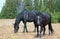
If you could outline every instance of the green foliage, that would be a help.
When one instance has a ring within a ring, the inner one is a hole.
[[[52,22],[55,23],[60,23],[60,12],[53,12],[55,13],[51,13],[52,18]]]
[[[31,6],[27,6],[28,10],[30,10],[31,12],[32,8]]]
[[[0,18],[15,18],[16,14],[17,16],[16,4],[14,0],[6,0],[6,3],[1,12],[1,14]]]
[[[46,0],[42,0],[44,1],[40,0],[40,3],[39,0],[35,0],[34,2],[35,4],[34,5],[34,9],[42,12],[49,12],[51,14],[52,18],[52,22],[55,23],[60,22],[60,0],[48,0],[50,1]],[[16,7],[18,3],[19,6],[18,2],[22,0],[6,0],[6,4],[5,5],[2,9],[1,13],[0,14],[0,18],[6,18],[4,19],[9,18],[15,18],[16,17],[18,13]],[[33,10],[32,6],[31,5],[31,0],[24,0],[26,4],[27,9],[29,10]],[[43,2],[43,3],[42,4],[42,2]]]
[[[57,17],[59,24],[60,22],[60,12],[59,11]]]
[[[26,4],[26,6],[30,6],[31,5],[30,0],[25,0]]]
[[[54,5],[54,9],[57,13],[58,12],[60,11],[60,0],[57,0],[55,4]]]
[[[47,10],[46,6],[43,6],[42,4],[40,12],[41,11],[42,12],[46,12]]]
[[[57,18],[56,13],[52,13],[51,15],[52,17],[52,21],[53,23],[57,23]]]

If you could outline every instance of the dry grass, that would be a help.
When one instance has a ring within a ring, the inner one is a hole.
[[[53,26],[54,32],[55,30],[54,34],[49,36],[48,33],[48,27],[46,25],[46,35],[41,38],[37,38],[35,37],[36,35],[36,31],[35,33],[33,32],[34,28],[34,27],[33,23],[27,23],[28,31],[30,32],[26,33],[22,33],[23,29],[23,25],[24,26],[22,22],[21,22],[19,27],[20,27],[19,31],[16,33],[14,33],[14,31],[13,24],[15,20],[13,19],[0,19],[0,39],[60,39],[60,23],[52,24]]]

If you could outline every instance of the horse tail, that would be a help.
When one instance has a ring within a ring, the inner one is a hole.
[[[53,34],[54,31],[52,27],[51,20],[51,15],[49,13],[50,17],[49,28]]]

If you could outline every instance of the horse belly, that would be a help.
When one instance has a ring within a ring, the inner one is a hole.
[[[45,21],[44,23],[43,21],[43,25],[47,25],[49,23]]]
[[[26,21],[31,22],[35,21],[33,20],[35,19],[29,19]]]
[[[49,20],[51,19],[47,18],[43,20],[43,24],[46,25],[51,21]]]

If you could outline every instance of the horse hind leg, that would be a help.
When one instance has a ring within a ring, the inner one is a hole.
[[[52,35],[54,31],[50,22],[49,24],[48,24],[49,28],[49,34],[50,36],[50,32],[51,30]]]
[[[43,30],[43,35],[45,35],[45,32],[46,30],[44,25]]]

